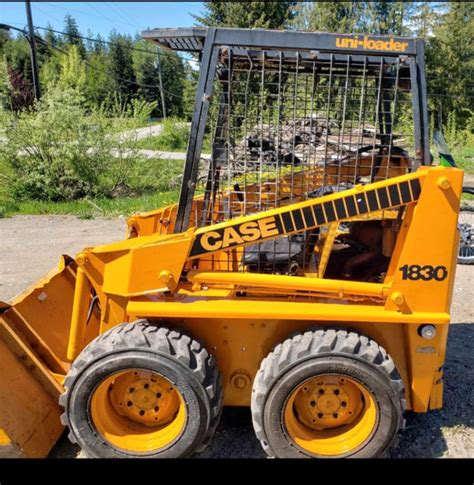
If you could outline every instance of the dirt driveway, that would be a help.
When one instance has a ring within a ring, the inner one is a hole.
[[[452,311],[454,323],[451,327],[445,369],[444,409],[424,415],[407,415],[407,430],[402,434],[398,448],[393,453],[393,457],[474,457],[474,352],[474,305],[473,301],[474,267],[458,266]],[[104,219],[82,220],[69,216],[18,216],[8,219],[0,219],[0,300],[6,301],[32,284],[57,264],[61,254],[75,255],[83,247],[119,240],[125,236],[125,221],[121,219]],[[255,458],[264,456],[259,444],[254,436],[248,409],[230,409],[225,411],[220,425],[211,445],[205,453],[204,457],[228,457]],[[57,457],[77,457],[80,451],[63,437],[50,455]]]

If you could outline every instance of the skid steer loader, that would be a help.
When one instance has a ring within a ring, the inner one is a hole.
[[[185,457],[202,451],[212,438],[224,406],[250,406],[255,434],[270,457],[373,457],[386,455],[404,424],[404,410],[422,413],[442,407],[443,371],[459,235],[457,227],[463,172],[455,168],[430,167],[423,41],[411,38],[218,28],[150,29],[142,37],[165,48],[188,53],[201,62],[179,203],[129,218],[126,240],[82,250],[76,257],[62,256],[59,267],[31,289],[0,308],[0,455],[7,456],[45,457],[64,430],[91,457]],[[200,157],[204,139],[211,141],[211,159]]]

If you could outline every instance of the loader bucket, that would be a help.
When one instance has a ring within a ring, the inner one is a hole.
[[[73,301],[76,270],[76,262],[68,256],[62,256],[59,267],[51,272],[34,286],[14,299],[11,304],[0,303],[0,457],[29,457],[34,458],[47,456],[64,429],[60,421],[61,409],[58,404],[58,399],[63,389],[62,384],[69,367],[66,357],[67,346]]]

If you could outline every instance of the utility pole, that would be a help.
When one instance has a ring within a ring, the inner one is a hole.
[[[37,102],[40,98],[40,94],[39,77],[37,60],[36,45],[35,35],[34,30],[32,16],[30,1],[26,0],[25,3],[27,16],[29,35],[28,34],[31,51],[32,77],[33,81],[35,96]]]
[[[159,81],[161,95],[162,105],[163,118],[166,119],[166,109],[164,93],[162,79],[161,69],[160,54],[158,46],[157,49],[157,65]]]

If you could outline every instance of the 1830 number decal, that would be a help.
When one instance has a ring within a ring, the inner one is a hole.
[[[438,281],[442,281],[446,279],[448,275],[448,271],[445,266],[419,265],[405,265],[399,268],[402,273],[402,280],[423,281],[429,281],[433,280]]]

